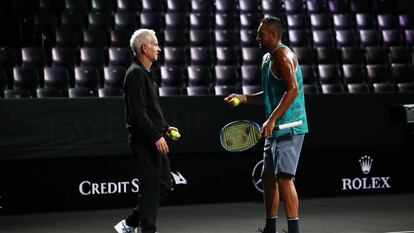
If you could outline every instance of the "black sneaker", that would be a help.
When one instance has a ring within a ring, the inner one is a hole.
[[[259,227],[257,231],[257,232],[266,233],[279,233],[276,231],[272,231],[268,230],[265,228],[263,228]]]

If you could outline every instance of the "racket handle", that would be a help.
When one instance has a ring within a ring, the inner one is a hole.
[[[276,128],[279,130],[281,130],[294,127],[299,126],[303,124],[303,121],[301,120],[299,121],[297,121],[293,122],[280,125]]]

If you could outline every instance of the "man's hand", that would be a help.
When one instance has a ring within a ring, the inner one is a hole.
[[[270,119],[269,119],[265,122],[264,122],[260,131],[260,135],[264,136],[265,137],[271,136],[275,125],[275,121],[274,121]]]
[[[168,154],[169,150],[168,144],[167,143],[165,139],[163,138],[165,137],[161,137],[160,139],[155,142],[155,144],[156,148],[159,153],[164,155]]]
[[[245,103],[247,98],[245,95],[237,94],[233,94],[235,93],[231,94],[224,99],[226,101],[229,106],[234,107],[238,105],[236,104],[235,103],[233,98],[237,98],[240,102],[241,103]]]
[[[178,140],[180,137],[181,136],[178,129],[175,127],[169,127],[166,132],[167,136],[171,138],[173,140]],[[172,131],[174,131],[177,133],[173,133],[172,135]]]

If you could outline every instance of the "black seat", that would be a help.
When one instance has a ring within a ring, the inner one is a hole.
[[[61,22],[61,27],[64,28],[68,28],[72,29],[76,31],[81,31],[86,28],[87,28],[88,22],[87,24],[87,19],[86,12],[75,10],[66,10],[61,13],[61,18],[60,16]]]
[[[174,12],[187,12],[188,10],[188,3],[187,1],[175,0],[167,0],[167,11]]]
[[[403,42],[402,37],[400,30],[389,29],[386,29],[382,30],[383,45],[386,46],[398,46],[402,45]]]
[[[245,86],[245,85],[250,86],[257,86],[261,85],[261,69],[260,65],[242,65],[241,68],[241,75],[242,85]]]
[[[316,50],[317,59],[319,64],[335,64],[339,63],[339,55],[338,50],[334,47],[317,47]]]
[[[214,5],[212,0],[191,0],[191,10],[192,12],[196,12],[211,13],[213,10]]]
[[[352,14],[334,14],[333,17],[333,25],[335,29],[347,29],[349,30],[354,28],[353,19],[354,18],[350,15]]]
[[[342,70],[344,82],[348,84],[351,83],[364,83],[365,81],[365,76],[363,67],[361,65],[349,64],[343,64],[342,66]]]
[[[183,85],[184,81],[184,76],[182,68],[177,66],[161,66],[161,85],[164,86],[171,86],[180,87]]]
[[[88,89],[93,90],[97,90],[99,87],[99,76],[98,71],[96,68],[92,67],[75,67],[75,87],[87,88]]]
[[[233,46],[236,42],[235,37],[236,39],[236,36],[234,30],[218,29],[216,29],[215,32],[215,38],[216,46]]]
[[[52,50],[52,65],[55,66],[62,66],[68,69],[73,69],[76,64],[76,53],[74,48],[66,47],[53,47]]]
[[[227,12],[234,13],[236,10],[236,4],[237,6],[236,0],[215,0],[215,5],[217,13],[218,12]]]
[[[322,92],[323,94],[327,94],[344,93],[345,91],[343,85],[340,83],[332,83],[330,84],[321,84]]]
[[[240,42],[241,46],[247,46],[245,47],[252,46],[257,46],[257,42],[256,38],[257,34],[257,30],[247,29],[241,29],[240,32]]]
[[[315,71],[315,67],[312,65],[301,64],[301,68],[303,83],[308,84],[317,83],[318,79],[318,78]]]
[[[184,47],[164,47],[164,64],[167,65],[171,65],[182,66],[186,64],[187,64],[186,52]]]
[[[239,17],[240,19],[240,28],[247,29],[256,29],[259,24],[260,19],[262,16],[257,12],[251,12],[249,13],[240,13]]]
[[[189,66],[187,67],[188,75],[188,86],[202,86],[209,87],[211,83],[212,80],[210,67],[204,66]]]
[[[29,90],[19,89],[8,89],[4,91],[4,98],[7,99],[27,98],[33,97],[31,92]]]
[[[348,85],[347,83],[348,92],[351,93],[365,93],[369,92],[369,88],[368,88],[367,84],[363,83],[349,83]]]
[[[258,4],[256,0],[239,0],[239,6],[240,12],[257,12],[259,11]]]
[[[402,63],[407,64],[411,63],[411,59],[410,50],[403,46],[396,46],[394,47],[390,47],[389,50],[389,61],[392,63]]]
[[[295,30],[289,30],[288,34],[289,36],[290,45],[293,46],[307,46],[311,44],[312,39],[311,39],[309,34],[306,29],[299,29]]]
[[[313,30],[314,29],[326,30],[331,28],[330,20],[330,16],[327,14],[311,14],[310,17],[310,24]]]
[[[262,91],[262,86],[260,85],[243,85],[242,88],[242,93],[245,94],[252,94],[257,93],[261,91]]]
[[[186,13],[184,12],[169,12],[165,13],[165,27],[168,29],[173,29],[171,28],[178,29],[185,29],[187,28],[187,24]]]
[[[129,46],[130,34],[128,30],[122,29],[116,29],[110,31],[110,46],[117,47],[127,47]]]
[[[62,28],[58,30],[57,29],[55,36],[56,41],[55,42],[55,46],[58,47],[67,47],[78,48],[81,44],[81,36],[80,31],[75,30],[68,28]]]
[[[330,65],[318,65],[318,69],[319,77],[321,84],[328,84],[337,83],[341,82],[341,76],[338,68],[337,65],[332,65],[328,64]]]
[[[369,83],[388,83],[391,76],[390,70],[385,66],[380,64],[372,64],[370,65],[366,65],[366,72]]]
[[[210,89],[208,87],[202,86],[189,86],[185,89],[187,89],[187,95],[190,96],[203,96],[210,95],[211,93]]]
[[[313,48],[311,47],[294,47],[292,48],[300,64],[315,64],[316,62],[315,53]]]
[[[287,22],[289,29],[307,29],[309,24],[307,18],[308,17],[304,14],[288,14],[287,17]]]
[[[335,30],[336,39],[337,45],[337,47],[350,47],[357,46],[357,42],[355,38],[355,35],[353,30]]]
[[[35,67],[39,69],[43,69],[43,68],[46,64],[46,56],[44,50],[40,47],[23,47],[22,49],[21,47],[22,62],[22,66],[31,66]]]
[[[234,47],[216,47],[216,56],[217,64],[220,65],[235,65],[237,62],[238,61],[236,52]]]
[[[95,97],[97,95],[95,91],[89,88],[80,87],[76,87],[74,88],[69,88],[69,98],[89,97]]]
[[[340,49],[341,59],[343,64],[363,64],[364,59],[363,58],[363,54],[360,48],[358,47],[341,47]]]
[[[362,29],[360,30],[359,31],[360,45],[361,47],[376,46],[380,45],[380,37],[376,29]]]
[[[394,84],[395,83],[401,83],[414,82],[414,77],[413,66],[410,64],[391,64],[391,72]]]
[[[109,87],[105,87],[103,88],[99,88],[98,91],[98,97],[102,98],[105,97],[113,97],[122,96],[122,92],[120,88]]]
[[[69,74],[66,68],[62,67],[45,67],[44,70],[44,87],[46,88],[59,90],[63,97],[64,96],[68,96],[68,90],[70,83],[70,79]],[[52,93],[57,93],[54,91],[52,91]]]
[[[190,42],[191,46],[211,46],[213,41],[212,36],[209,29],[191,29],[189,32],[190,38]],[[184,41],[186,40],[182,39],[180,40]]]
[[[132,52],[130,48],[126,47],[109,47],[108,50],[108,64],[112,66],[117,66],[126,67],[126,68],[130,66],[132,61]]]
[[[41,98],[58,97],[64,97],[64,95],[60,89],[52,88],[39,88],[36,90],[37,96],[37,98]]]
[[[377,15],[378,27],[381,29],[394,29],[399,27],[398,23],[398,19],[397,19],[396,15],[392,14],[379,14]]]
[[[112,12],[113,12],[115,8],[114,3],[112,0],[92,0],[91,3],[91,10],[95,11]]]
[[[305,95],[306,94],[315,94],[319,93],[319,89],[320,89],[317,83],[305,84],[304,82],[303,87]]]
[[[113,17],[114,19],[114,29],[122,29],[132,32],[136,29],[138,28],[138,21],[137,16],[135,13],[123,11],[119,11],[121,12],[116,12]]]
[[[219,65],[215,66],[215,71],[216,85],[224,85],[235,86],[237,82],[237,78],[238,79],[236,70],[234,66],[226,65]]]
[[[286,13],[290,14],[301,13],[303,12],[303,1],[299,0],[288,0],[284,1],[285,5],[285,9]]]
[[[11,47],[0,47],[0,67],[4,68],[6,79],[6,86],[10,87],[11,88],[13,78],[13,67],[17,66],[18,60],[17,54],[15,49]]]
[[[117,0],[116,3],[117,1],[116,7],[117,5],[117,11],[124,11],[137,12],[141,6],[138,6],[138,3],[140,2],[133,0]]]
[[[167,46],[184,46],[187,44],[186,37],[187,39],[186,33],[184,29],[165,29],[164,32],[164,45]]]
[[[375,93],[379,93],[390,92],[395,92],[395,89],[393,85],[389,83],[374,83],[372,84],[373,90]]]
[[[216,13],[215,16],[215,28],[218,29],[235,29],[237,25],[238,26],[235,22],[236,22],[235,16],[234,14],[226,13]]]
[[[107,66],[105,67],[104,68],[104,87],[111,87],[120,89],[123,85],[124,80],[125,76],[126,70],[124,67],[116,66]]]
[[[254,65],[261,64],[262,58],[262,54],[259,48],[257,47],[242,47],[242,64],[247,65]]]
[[[105,64],[105,58],[104,49],[100,47],[82,47],[80,50],[80,64],[83,66],[89,66],[98,68],[102,68]]]
[[[383,47],[379,47],[375,46],[376,47],[366,47],[365,50],[365,59],[368,65],[369,64],[387,64],[388,62],[388,53],[387,49]]]
[[[160,31],[162,29],[163,25],[161,15],[160,13],[151,11],[152,12],[141,12],[139,16],[140,16],[140,21],[142,29],[143,28],[151,28],[156,31]]]
[[[212,53],[211,52],[210,47],[205,46],[203,47],[191,47],[190,49],[191,65],[198,65],[209,66],[213,65],[212,57]]]
[[[88,47],[105,47],[107,44],[107,37],[106,33],[102,29],[96,28],[91,28],[93,29],[84,30],[83,33],[83,46]]]
[[[142,11],[147,12],[154,12],[158,14],[161,12],[164,12],[165,5],[163,0],[141,0],[142,6]]]
[[[39,73],[37,68],[33,67],[14,67],[13,72],[13,85],[14,89],[18,89],[25,90],[29,91],[31,94],[31,96],[35,96],[36,90],[38,86],[39,88]]]
[[[262,13],[265,14],[277,14],[281,12],[282,11],[282,7],[281,0],[263,0],[261,1],[261,5]]]
[[[376,20],[374,16],[370,13],[357,13],[355,16],[356,23],[356,27],[359,29],[372,29],[376,27]]]
[[[403,93],[407,92],[414,93],[414,83],[399,83],[397,84],[398,92],[403,92]]]
[[[325,5],[324,1],[313,0],[309,0],[305,2],[307,3],[306,4],[308,13],[312,14],[313,13],[326,13],[327,11],[326,5]]]
[[[102,11],[90,11],[88,15],[89,29],[99,29],[104,31],[108,31],[112,26],[111,17],[110,12]]]
[[[331,47],[335,46],[332,31],[328,29],[329,30],[313,30],[312,32],[312,36],[314,44],[317,47]]]
[[[185,93],[183,93],[183,89],[181,87],[169,86],[163,86],[158,88],[159,96],[181,96]]]
[[[192,12],[189,17],[190,19],[190,28],[193,29],[210,29],[211,25],[211,17],[209,13],[199,12]]]

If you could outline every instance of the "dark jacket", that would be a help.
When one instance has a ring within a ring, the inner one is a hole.
[[[133,141],[139,143],[154,143],[163,136],[167,129],[168,125],[164,117],[158,100],[157,91],[157,86],[155,82],[156,78],[156,73],[147,71],[142,64],[134,59],[126,73],[123,88],[124,95],[126,122],[126,126]]]

